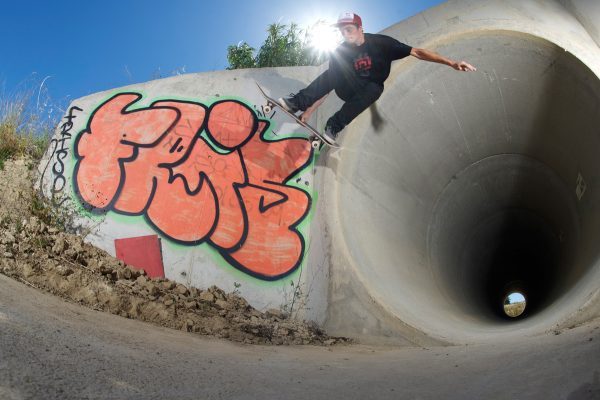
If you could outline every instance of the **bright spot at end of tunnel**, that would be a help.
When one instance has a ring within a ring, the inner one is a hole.
[[[514,318],[522,315],[525,309],[526,305],[526,300],[523,294],[518,292],[513,292],[508,295],[505,299],[504,304],[504,311],[507,316]]]

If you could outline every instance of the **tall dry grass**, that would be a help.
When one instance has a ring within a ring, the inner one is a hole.
[[[15,93],[7,93],[5,89],[0,91],[0,169],[4,168],[5,161],[17,157],[28,156],[35,160],[39,160],[43,155],[48,145],[54,127],[58,122],[59,115],[54,115],[54,111],[49,105],[49,97],[42,85],[34,87],[29,82],[18,87]]]

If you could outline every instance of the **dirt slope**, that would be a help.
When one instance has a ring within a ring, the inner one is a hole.
[[[252,307],[242,298],[234,293],[227,293],[214,286],[206,290],[185,287],[167,279],[149,279],[142,271],[130,268],[107,253],[84,242],[79,236],[64,232],[52,222],[52,211],[36,199],[32,184],[34,170],[29,160],[7,161],[4,170],[0,171],[0,272],[26,284],[94,309],[171,328],[247,343],[266,344],[319,344],[330,345],[347,341],[347,339],[329,337],[313,323],[292,320],[278,310],[272,310],[262,313]]]

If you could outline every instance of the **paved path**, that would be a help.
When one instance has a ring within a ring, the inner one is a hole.
[[[0,275],[0,399],[293,399],[578,399],[600,399],[600,321],[556,335],[540,336],[509,344],[430,348],[388,348],[357,345],[331,348],[311,347],[265,347],[240,345],[161,328],[80,307],[31,288]]]

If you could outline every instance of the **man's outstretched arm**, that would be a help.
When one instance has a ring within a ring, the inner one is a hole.
[[[476,71],[476,68],[470,64],[464,61],[457,62],[449,59],[439,54],[432,51],[426,49],[416,48],[412,48],[410,55],[421,60],[443,64],[447,65],[459,71]]]

